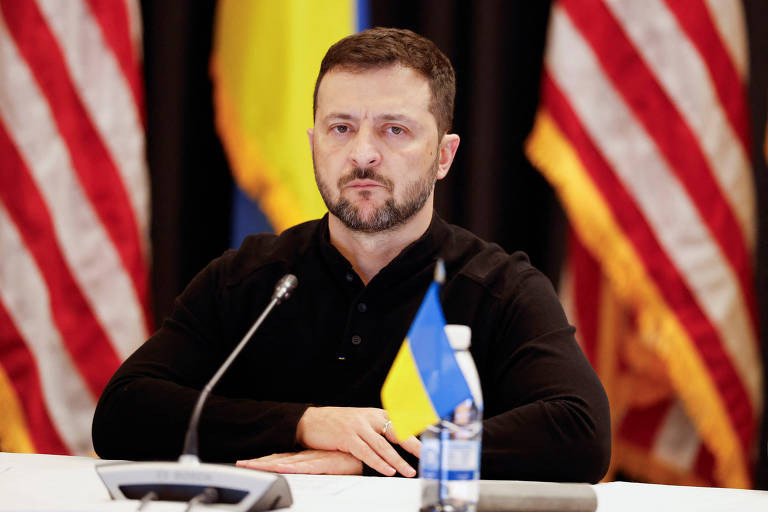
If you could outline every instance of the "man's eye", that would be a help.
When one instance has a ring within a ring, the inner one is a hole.
[[[404,133],[404,129],[400,127],[396,126],[393,126],[389,127],[390,132],[395,135],[399,135],[403,133]]]
[[[332,130],[336,131],[338,133],[347,133],[349,129],[348,126],[344,125],[337,125],[332,128]]]

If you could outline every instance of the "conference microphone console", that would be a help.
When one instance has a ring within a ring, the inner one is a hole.
[[[96,470],[113,499],[176,501],[207,503],[217,503],[217,508],[234,512],[265,511],[291,506],[292,496],[286,479],[281,475],[225,465],[178,461],[180,462],[108,462],[97,465]]]

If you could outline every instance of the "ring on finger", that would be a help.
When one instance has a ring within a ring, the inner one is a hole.
[[[381,432],[383,434],[382,435],[386,436],[387,433],[392,424],[392,422],[391,420],[387,420],[384,425]]]

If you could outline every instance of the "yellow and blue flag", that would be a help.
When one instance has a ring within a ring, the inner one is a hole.
[[[444,330],[446,324],[439,298],[439,290],[444,273],[442,261],[438,261],[435,279],[430,286],[415,317],[389,372],[381,391],[382,404],[388,413],[394,430],[400,439],[421,433],[427,426],[434,424],[452,412],[458,404],[472,396],[469,387],[459,366]]]
[[[312,0],[240,0],[218,2],[211,60],[216,127],[229,160],[236,186],[234,193],[232,247],[238,247],[245,234],[272,229],[280,232],[296,224],[322,216],[326,209],[317,188],[312,170],[312,158],[306,130],[313,126],[312,103],[314,85],[323,55],[332,44],[355,31],[356,13],[361,20],[367,11],[367,4],[353,0],[331,0],[320,2]]]

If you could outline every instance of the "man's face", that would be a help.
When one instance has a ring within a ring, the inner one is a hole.
[[[315,175],[319,190],[330,212],[341,220],[349,229],[365,232],[383,231],[404,223],[431,201],[435,181],[447,173],[448,168],[441,165],[439,142],[436,121],[428,109],[431,97],[428,81],[412,69],[396,65],[390,67],[360,72],[333,70],[325,75],[319,87],[314,129],[309,132],[312,144]]]

